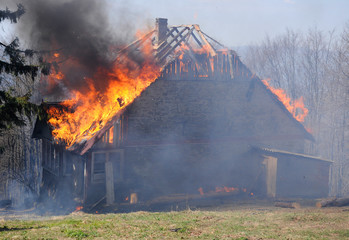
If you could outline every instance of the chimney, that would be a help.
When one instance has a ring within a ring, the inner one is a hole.
[[[165,40],[167,32],[167,19],[165,18],[156,18],[156,22],[155,29],[157,34],[156,37],[156,43],[159,44],[163,41]]]

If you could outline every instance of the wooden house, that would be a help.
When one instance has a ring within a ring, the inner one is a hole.
[[[152,38],[157,59],[164,66],[162,75],[152,84],[122,113],[93,137],[68,151],[51,138],[49,126],[44,122],[37,122],[33,137],[42,140],[43,182],[48,192],[61,193],[65,196],[80,198],[85,204],[93,204],[105,198],[108,203],[119,202],[144,202],[160,196],[179,194],[198,194],[213,191],[218,187],[228,187],[266,197],[326,197],[328,192],[330,161],[303,154],[305,142],[314,140],[301,123],[296,120],[278,99],[240,60],[238,55],[202,32],[198,25],[167,26],[167,19],[157,19],[156,28],[145,37]],[[143,42],[141,38],[129,46],[135,48]],[[176,50],[185,45],[187,50],[183,55]]]

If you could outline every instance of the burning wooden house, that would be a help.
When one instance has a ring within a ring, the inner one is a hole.
[[[304,154],[305,141],[314,141],[312,136],[271,90],[240,61],[239,56],[203,32],[198,25],[167,26],[167,19],[157,19],[155,29],[119,52],[121,58],[126,51],[136,51],[144,45],[146,41],[150,42],[151,52],[161,69],[153,82],[148,84],[140,95],[128,103],[126,98],[118,97],[116,102],[119,106],[120,110],[112,114],[109,119],[88,138],[77,138],[68,147],[52,135],[52,127],[45,122],[37,121],[33,136],[42,142],[43,184],[50,193],[64,190],[65,195],[81,198],[85,204],[92,204],[106,197],[108,203],[119,202],[144,202],[160,196],[177,194],[204,195],[209,192],[231,191],[268,197],[326,197],[328,192],[330,161]],[[46,104],[47,109],[57,105]]]

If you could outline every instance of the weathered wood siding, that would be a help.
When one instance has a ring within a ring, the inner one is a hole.
[[[278,157],[277,180],[277,189],[276,193],[277,197],[299,197],[320,198],[327,197],[329,192],[329,171],[330,163],[326,162],[319,161],[315,161],[311,159],[298,158],[294,157]]]
[[[159,80],[154,83],[130,106],[125,114],[127,123],[125,125],[127,134],[121,147],[125,150],[125,178],[129,188],[133,188],[137,191],[143,191],[144,195],[191,192],[196,192],[199,187],[210,189],[219,186],[249,187],[257,176],[260,165],[254,163],[247,154],[250,146],[270,147],[295,152],[303,152],[305,138],[304,129],[286,112],[260,82],[251,83],[251,79],[242,79],[229,81],[173,81]]]
[[[128,109],[127,136],[126,145],[169,143],[187,140],[200,141],[239,141],[256,142],[266,146],[281,147],[285,150],[297,152],[303,152],[304,142],[300,141],[304,139],[304,131],[287,114],[276,102],[261,83],[256,83],[252,88],[249,79],[241,81],[173,81],[159,80],[152,84]]]

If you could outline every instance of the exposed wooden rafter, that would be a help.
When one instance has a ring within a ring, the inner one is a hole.
[[[160,41],[162,42],[154,42],[156,38],[154,37],[157,32],[155,29],[152,30],[140,38],[133,42],[123,49],[118,52],[118,54],[123,54],[128,49],[135,49],[141,47],[144,42],[149,39],[152,40],[153,45],[154,49],[155,57],[159,63],[163,68],[172,61],[179,56],[178,52],[182,50],[180,50],[184,45],[186,50],[188,50],[191,59],[197,61],[194,53],[200,51],[208,53],[210,57],[214,57],[218,55],[217,51],[227,48],[225,46],[203,32],[197,24],[192,24],[190,25],[183,25],[169,26],[166,33],[165,38]],[[207,74],[207,69],[201,74]],[[230,72],[232,73],[232,68],[230,68]]]

